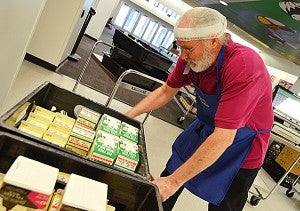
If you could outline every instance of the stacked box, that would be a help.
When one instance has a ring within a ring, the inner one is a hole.
[[[7,172],[4,177],[4,182],[0,188],[0,198],[2,198],[3,206],[8,210],[47,210],[51,198],[58,173],[58,169],[53,167],[28,158],[19,155]]]
[[[54,117],[55,117],[55,113],[42,107],[38,106],[36,106],[34,110],[34,113],[37,114],[41,115],[46,118],[47,118],[51,121],[53,121]]]
[[[97,124],[99,120],[100,116],[100,114],[99,113],[92,110],[88,108],[84,107],[83,106],[80,112],[79,111],[78,117],[81,118],[85,119],[95,124]]]
[[[92,144],[92,142],[86,141],[82,139],[72,136],[70,136],[66,145],[66,149],[70,150],[84,156],[86,156]]]
[[[65,147],[65,148],[74,152],[81,155],[86,156],[93,142],[93,140],[95,136],[95,131],[90,129],[86,127],[84,127],[77,123],[77,120],[76,123],[75,123],[70,136]]]
[[[92,130],[81,126],[77,124],[75,124],[71,132],[71,136],[84,140],[89,142],[93,142],[94,137],[95,135],[95,131]]]
[[[95,132],[94,130],[98,121],[99,121],[100,115],[100,114],[88,108],[84,107],[83,106],[79,113],[74,126],[71,132],[71,136],[70,136],[65,148],[83,156],[86,156],[93,142],[93,140],[95,136]]]
[[[129,140],[137,144],[139,140],[139,129],[125,122],[123,122],[121,123],[120,138],[123,139]]]
[[[72,129],[75,122],[75,119],[74,119],[63,114],[57,112],[53,121],[53,125],[54,124],[63,128],[68,128],[70,130]]]
[[[36,125],[26,121],[22,120],[20,126],[19,125],[19,130],[23,131],[27,133],[37,137],[42,138],[43,135],[46,130]]]
[[[139,160],[139,153],[138,146],[134,143],[130,141],[126,140],[120,140],[119,145],[118,155],[114,164],[114,166],[120,167],[134,172],[138,164]]]
[[[47,130],[49,126],[52,122],[50,119],[38,114],[39,113],[35,113],[31,112],[30,113],[26,121],[30,123],[35,124],[40,127],[44,129],[45,130]]]
[[[118,152],[118,148],[119,138],[116,136],[100,131],[99,130],[95,139],[92,147],[89,154],[89,157],[93,159],[101,161],[110,165],[112,165],[114,162],[117,156]]]
[[[92,130],[94,130],[96,126],[96,123],[91,122],[83,118],[79,117],[76,119],[76,124],[78,124],[84,127],[88,128]]]
[[[100,211],[106,211],[107,195],[108,185],[104,183],[97,181],[81,176],[72,173],[68,182],[65,188],[62,200],[62,204],[61,209],[63,211],[87,210]]]
[[[65,147],[66,144],[68,140],[68,138],[63,136],[59,135],[58,134],[48,130],[44,133],[43,138],[43,139],[47,141],[57,145],[61,147]]]
[[[98,125],[97,131],[101,131],[117,136],[119,136],[120,129],[121,125],[121,120],[118,119],[108,115],[107,114],[103,114],[100,121]]]
[[[65,147],[66,144],[70,135],[70,133],[75,121],[76,120],[72,118],[58,112],[56,112],[53,120],[51,124],[43,136],[43,139],[57,145],[61,147]]]

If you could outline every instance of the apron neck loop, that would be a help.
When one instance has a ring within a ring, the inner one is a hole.
[[[222,66],[223,61],[225,52],[225,48],[226,48],[224,44],[222,47],[223,48],[221,48],[217,58],[217,64],[216,68],[217,74],[216,80],[217,92],[219,96],[221,96],[221,92],[220,79],[220,73]]]

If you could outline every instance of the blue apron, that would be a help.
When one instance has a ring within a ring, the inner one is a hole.
[[[269,129],[261,131],[255,131],[245,126],[245,127],[238,129],[233,142],[217,160],[216,162],[184,184],[184,187],[197,196],[215,205],[219,205],[225,196],[228,189],[232,181],[239,170],[248,152],[257,133],[262,132],[268,132]],[[172,154],[167,164],[167,169],[169,173],[172,173],[186,161],[206,139],[214,130],[214,119],[219,103],[221,96],[221,90],[219,78],[225,50],[225,47],[223,46],[218,56],[217,62],[217,77],[216,81],[217,85],[217,95],[208,95],[202,92],[200,88],[195,83],[197,108],[197,116],[190,126],[185,129],[176,139],[172,147]],[[196,78],[196,72],[193,77]]]

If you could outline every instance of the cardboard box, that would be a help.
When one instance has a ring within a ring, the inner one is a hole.
[[[131,141],[137,144],[139,140],[139,129],[125,122],[123,122],[121,123],[120,138],[123,139],[123,138]]]
[[[286,170],[288,170],[288,169],[297,158],[299,156],[300,152],[288,146],[285,146],[275,160],[278,164]],[[295,166],[294,166],[290,172],[290,173],[294,174],[298,176],[300,175],[300,162],[297,162]]]
[[[70,178],[65,188],[63,197],[62,202],[62,210],[85,210],[102,211],[106,211],[107,193],[108,189],[108,185],[104,183],[97,181],[81,176],[75,174],[71,174]]]
[[[101,118],[98,126],[97,131],[98,132],[99,130],[116,136],[119,136],[121,125],[121,120],[118,119],[106,114],[103,114]]]
[[[100,130],[95,139],[92,147],[90,151],[89,156],[94,159],[104,162],[110,165],[112,165],[114,162],[117,156],[118,150],[118,144],[120,139],[116,136],[115,136],[101,131]]]
[[[97,112],[85,107],[82,107],[81,111],[79,112],[78,117],[80,117],[96,124],[97,124],[101,115]]]
[[[46,130],[43,128],[26,121],[22,120],[20,126],[19,125],[19,130],[20,130],[27,133],[37,137],[42,138],[43,135]]]
[[[94,123],[85,119],[84,119],[80,117],[79,116],[76,120],[76,124],[78,124],[84,127],[88,128],[92,130],[94,130],[96,126],[96,123]]]
[[[2,198],[3,202],[3,206],[7,208],[7,210],[9,210],[17,206],[17,205],[38,210],[47,210],[49,203],[51,199],[51,195],[48,195],[28,190],[18,187],[9,184],[3,183],[1,188],[0,191],[0,198]]]
[[[134,143],[130,141],[126,140],[121,140],[119,143],[118,155],[115,162],[114,166],[117,166],[134,172],[138,164],[139,160],[139,153],[138,146]]]
[[[95,136],[95,131],[92,130],[81,126],[82,125],[76,124],[74,124],[74,126],[71,132],[71,136],[78,137],[76,138],[82,139],[89,142],[93,142],[93,140]]]
[[[4,182],[0,190],[0,196],[3,200],[3,205],[9,210],[13,208],[18,205],[30,208],[42,210],[47,210],[47,208],[51,198],[58,173],[58,169],[40,162],[33,160],[23,156],[19,156],[14,162],[11,166],[7,172],[4,177]]]

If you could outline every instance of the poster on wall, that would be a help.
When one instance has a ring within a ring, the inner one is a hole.
[[[289,90],[292,86],[293,84],[282,79],[280,79],[278,84],[283,87]]]

